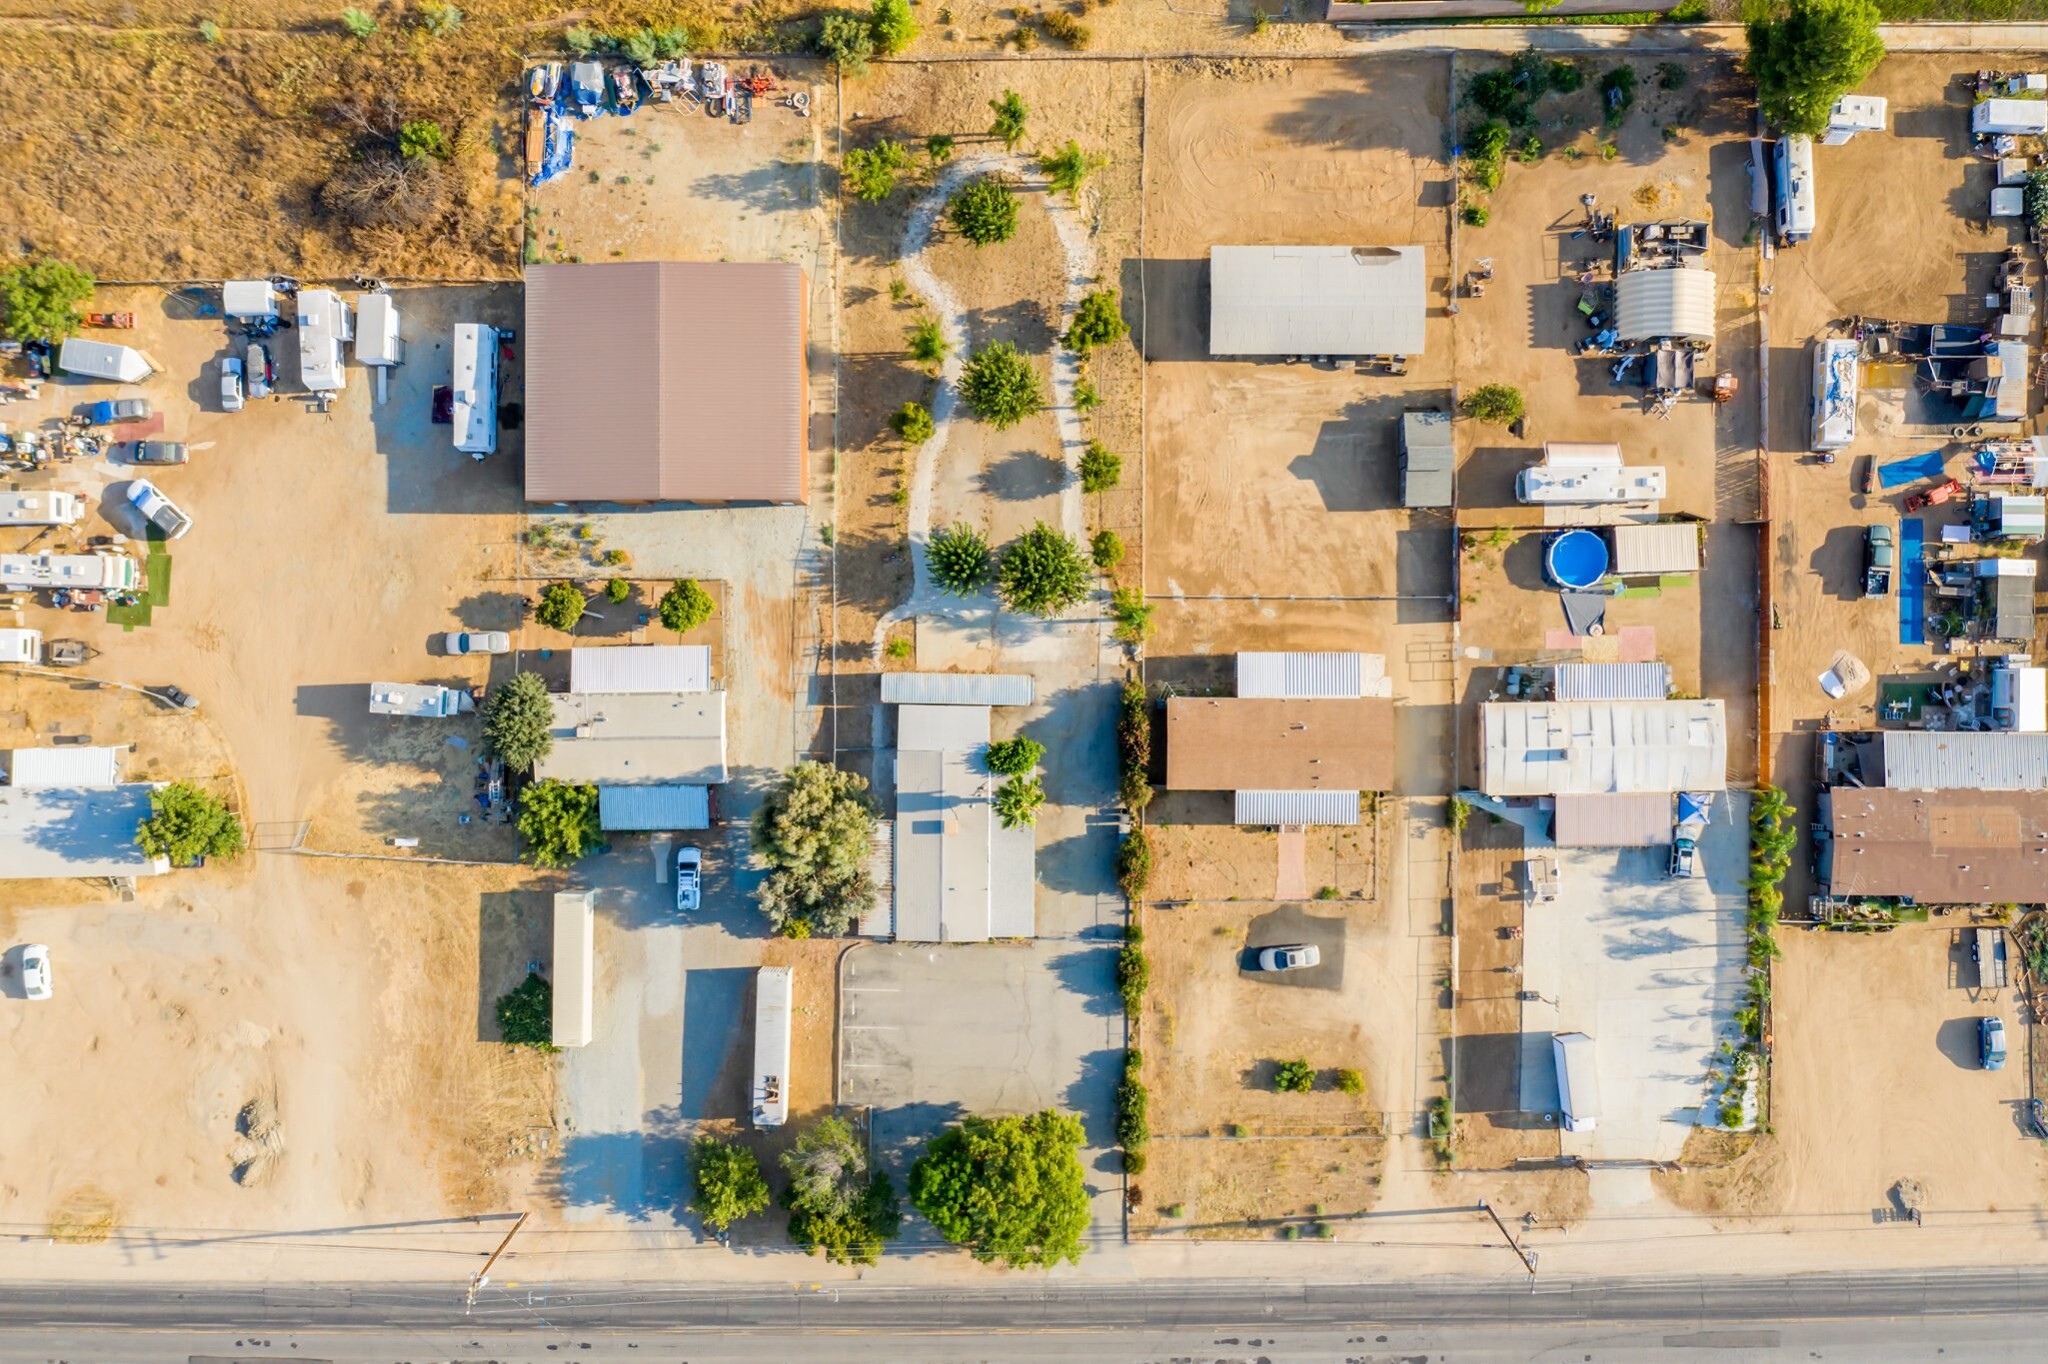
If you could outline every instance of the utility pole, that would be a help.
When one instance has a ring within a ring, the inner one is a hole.
[[[471,1307],[479,1290],[488,1284],[490,1271],[530,1215],[528,1212],[521,1212],[511,1227],[481,1268],[473,1275],[466,1292],[465,1308]]]
[[[1532,1278],[1537,1274],[1535,1254],[1526,1251],[1518,1244],[1508,1228],[1485,1200],[1481,1200],[1478,1205],[1480,1209],[1486,1212],[1492,1220],[1509,1246],[1521,1260]]]

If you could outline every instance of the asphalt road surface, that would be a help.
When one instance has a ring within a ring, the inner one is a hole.
[[[1432,1360],[1711,1358],[1717,1362],[1777,1358],[1863,1360],[2039,1358],[2039,1321],[2048,1308],[2048,1268],[1757,1278],[1315,1284],[1279,1281],[1168,1281],[1106,1285],[1024,1280],[987,1291],[843,1286],[696,1289],[641,1285],[541,1291],[486,1289],[469,1311],[454,1289],[375,1285],[312,1287],[20,1285],[0,1289],[0,1361],[189,1361],[193,1364],[269,1364],[273,1361],[588,1360],[772,1360],[800,1355],[811,1359],[1268,1361],[1343,1360],[1369,1364]]]

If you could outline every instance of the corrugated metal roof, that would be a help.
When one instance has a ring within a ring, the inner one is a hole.
[[[1453,502],[1455,454],[1450,415],[1439,410],[1403,413],[1401,429],[1403,505],[1412,508],[1451,506]]]
[[[1631,523],[1617,524],[1609,528],[1614,550],[1613,572],[1618,576],[1644,576],[1698,572],[1700,565],[1700,531],[1698,525],[1689,521],[1647,524]]]
[[[8,784],[18,788],[87,788],[116,786],[120,781],[120,758],[125,749],[105,746],[73,746],[14,749],[10,754],[7,766]]]
[[[1881,734],[1884,786],[1891,789],[2011,791],[2048,789],[2048,734],[1999,732],[1886,731]]]
[[[1553,688],[1557,701],[1666,700],[1671,690],[1669,665],[1659,662],[1644,663],[1562,664],[1555,669]]]
[[[553,697],[552,749],[535,765],[536,778],[611,785],[708,785],[727,781],[725,754],[725,692],[694,694],[558,694]]]
[[[1031,704],[1034,697],[1034,680],[1029,674],[1001,674],[905,672],[883,674],[881,686],[881,701],[886,704],[905,704],[1010,706]]]
[[[897,735],[896,747],[899,751],[972,752],[987,746],[990,738],[990,708],[986,706],[951,705],[902,705],[896,711]]]
[[[1648,847],[1669,845],[1673,839],[1673,794],[1668,792],[1615,795],[1559,795],[1555,801],[1552,839],[1559,847]]]
[[[1715,276],[1711,270],[1692,268],[1659,268],[1624,271],[1616,281],[1616,330],[1624,343],[1666,338],[1711,341],[1715,335]]]
[[[1501,702],[1482,703],[1480,716],[1484,754],[1483,792],[1494,797],[1726,790],[1727,740],[1724,704],[1710,700]]]
[[[0,880],[81,877],[135,877],[161,874],[169,870],[168,858],[149,858],[135,843],[137,824],[151,813],[150,795],[160,784],[134,783],[108,788],[0,788]]]
[[[619,786],[599,785],[600,826],[607,831],[697,831],[710,828],[709,788],[700,785]]]
[[[1349,698],[1389,694],[1383,656],[1344,652],[1253,652],[1240,652],[1236,657],[1236,695],[1241,698]]]
[[[959,751],[901,750],[897,753],[895,842],[896,936],[901,941],[983,941],[990,937],[992,868],[991,832],[994,824],[990,794],[991,779],[979,762]]]
[[[585,1046],[592,1040],[594,1004],[594,892],[556,892],[553,901],[553,957],[551,967],[551,1041],[558,1047]]]
[[[1281,246],[1213,246],[1210,253],[1211,300],[1210,354],[1221,356],[1286,355],[1420,355],[1425,348],[1425,257],[1421,247]]]
[[[696,693],[710,690],[710,650],[708,646],[636,645],[605,647],[578,647],[570,650],[570,692],[575,694],[596,693]]]
[[[802,271],[792,263],[622,262],[530,266],[526,275],[526,495],[529,501],[734,501],[803,502],[807,497],[806,295]]]
[[[1298,791],[1268,791],[1235,791],[1235,823],[1239,825],[1323,825],[1356,826],[1361,820],[1361,793],[1357,791],[1318,790]]]

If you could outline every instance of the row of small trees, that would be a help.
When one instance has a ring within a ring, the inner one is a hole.
[[[716,600],[694,579],[681,579],[675,581],[659,600],[656,613],[664,627],[684,635],[702,624],[716,611]],[[543,589],[535,611],[535,618],[542,625],[565,632],[573,630],[588,608],[589,598],[580,586],[572,582],[553,582]],[[630,585],[624,579],[611,579],[604,594],[612,604],[622,604],[630,593]]]

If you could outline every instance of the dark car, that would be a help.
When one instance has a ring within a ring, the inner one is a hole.
[[[124,443],[121,449],[123,459],[132,464],[181,465],[188,462],[189,452],[186,443],[170,441],[138,441]]]
[[[171,685],[164,685],[149,690],[150,694],[175,708],[185,710],[195,710],[200,707],[197,699],[177,686]]]

